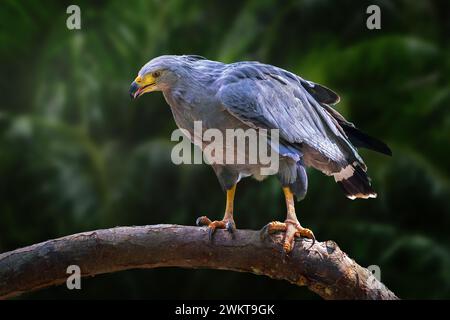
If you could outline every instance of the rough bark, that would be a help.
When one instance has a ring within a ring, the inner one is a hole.
[[[261,241],[259,231],[237,230],[232,238],[230,234],[222,230],[217,231],[212,241],[209,241],[206,228],[174,225],[155,225],[151,226],[119,227],[76,234],[48,241],[0,254],[0,298],[8,298],[39,289],[65,283],[68,276],[66,270],[69,265],[79,265],[83,277],[129,269],[167,267],[200,268],[221,269],[265,275],[275,279],[283,279],[299,286],[305,286],[326,299],[398,299],[395,295],[372,275],[370,271],[362,267],[344,253],[333,241],[317,242],[310,248],[312,240],[306,239],[297,240],[293,251],[284,258],[281,253],[283,234],[275,234]]]

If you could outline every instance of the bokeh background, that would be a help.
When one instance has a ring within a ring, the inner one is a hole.
[[[382,281],[402,298],[450,298],[450,155],[449,151],[450,125],[450,11],[447,1],[346,1],[324,0],[271,1],[267,0],[231,1],[24,1],[2,0],[0,7],[0,252],[73,233],[114,226],[171,223],[192,225],[198,215],[221,218],[224,208],[224,197],[212,169],[205,165],[177,166],[170,161],[170,134],[176,127],[169,108],[160,93],[145,96],[131,103],[127,91],[139,68],[150,59],[161,54],[196,54],[225,62],[257,60],[286,68],[308,79],[328,86],[342,95],[338,110],[365,131],[387,142],[393,150],[393,158],[361,150],[379,197],[375,200],[347,200],[332,179],[311,170],[308,197],[297,206],[302,223],[314,230],[319,240],[333,239],[362,266],[380,265]],[[29,294],[24,298],[259,298],[318,299],[308,290],[260,276],[223,271],[173,269],[135,270],[83,279],[81,291],[69,291],[64,287],[52,288]],[[277,180],[271,177],[262,184],[247,178],[239,184],[236,202],[236,220],[239,228],[258,229],[273,219],[284,220],[284,201]],[[81,6],[82,29],[74,32],[66,28],[66,8],[70,3]],[[369,4],[380,5],[382,13],[382,30],[366,29],[366,9]]]

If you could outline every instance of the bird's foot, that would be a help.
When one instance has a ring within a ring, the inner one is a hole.
[[[289,219],[284,222],[275,221],[271,222],[264,226],[261,230],[261,237],[263,241],[267,234],[272,234],[276,232],[285,232],[285,236],[283,244],[283,248],[285,253],[289,253],[293,249],[294,245],[294,241],[296,237],[304,237],[312,239],[312,243],[310,247],[314,245],[315,241],[315,237],[312,231],[309,229],[302,227],[298,221],[294,221]]]
[[[218,221],[211,221],[208,217],[204,216],[200,216],[202,217],[197,218],[196,223],[197,226],[207,226],[208,228],[208,235],[210,240],[212,240],[212,238],[216,229],[225,229],[233,235],[233,234],[236,229],[235,223],[233,219],[225,219]]]

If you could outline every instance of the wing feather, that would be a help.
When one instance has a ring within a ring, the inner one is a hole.
[[[218,98],[224,107],[234,116],[245,123],[253,127],[269,129],[279,129],[281,139],[293,144],[306,144],[332,160],[337,162],[356,161],[363,163],[355,148],[351,144],[336,121],[317,99],[321,99],[331,102],[338,102],[338,96],[330,90],[322,86],[318,87],[314,90],[314,84],[284,70],[271,66],[255,63],[241,64],[226,69],[219,81]]]

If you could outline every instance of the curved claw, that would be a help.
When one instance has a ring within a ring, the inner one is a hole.
[[[208,235],[209,241],[212,241],[213,236],[215,232],[216,228],[214,225],[210,225],[209,227],[208,225]]]
[[[289,252],[283,247],[280,249],[281,253],[281,258],[283,262],[287,262],[286,261],[289,256],[288,254]]]
[[[278,221],[272,221],[264,226],[260,231],[260,236],[261,240],[265,240],[267,237],[267,235],[272,234],[278,231],[285,232],[287,229],[286,223],[282,223]]]
[[[260,233],[260,239],[263,241],[267,238],[269,226],[270,223],[267,224],[261,228]]]
[[[225,227],[227,231],[231,234],[233,238],[235,237],[234,233],[236,229],[236,227],[234,221],[230,220],[229,220],[225,223]]]
[[[316,239],[313,233],[312,235],[312,243],[308,248],[308,250],[312,248],[314,245],[316,241]]]
[[[308,250],[314,246],[316,239],[313,232],[310,229],[304,228],[300,226],[300,230],[294,235],[297,237],[304,237],[308,238],[312,240],[312,244],[308,247]]]

